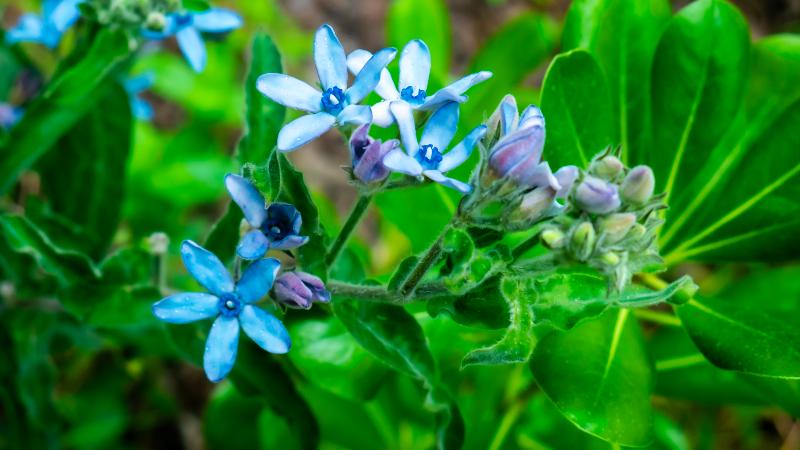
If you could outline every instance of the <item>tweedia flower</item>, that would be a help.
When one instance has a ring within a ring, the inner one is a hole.
[[[26,14],[22,16],[16,26],[7,31],[5,38],[8,45],[20,42],[34,42],[42,44],[50,48],[55,48],[60,41],[63,34],[80,16],[78,5],[84,0],[44,0],[41,16],[33,14]]]
[[[374,90],[379,80],[382,69],[396,56],[396,50],[392,48],[382,49],[369,59],[356,77],[352,86],[347,87],[348,74],[345,52],[333,30],[329,25],[324,25],[316,31],[314,43],[314,58],[319,79],[324,91],[322,92],[302,81],[284,74],[272,73],[261,75],[257,81],[257,88],[262,94],[283,105],[311,113],[295,120],[284,126],[279,133],[277,145],[280,151],[291,151],[309,142],[335,126],[364,124],[372,121],[372,114],[369,106],[357,105],[361,100]]]
[[[181,253],[185,267],[199,283],[207,289],[209,293],[180,293],[166,297],[153,305],[153,312],[156,317],[166,322],[180,324],[216,317],[207,339],[203,362],[206,375],[214,383],[224,378],[232,369],[236,358],[240,328],[257,344],[270,353],[283,354],[289,351],[291,344],[289,334],[280,320],[253,304],[267,294],[272,286],[280,266],[279,260],[272,258],[256,261],[247,268],[239,281],[235,283],[221,261],[213,254],[191,241],[184,241],[181,247]]]

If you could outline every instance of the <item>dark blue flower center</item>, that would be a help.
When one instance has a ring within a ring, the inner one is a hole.
[[[333,87],[324,91],[322,95],[322,108],[327,112],[333,115],[337,115],[344,107],[345,95],[342,89],[338,87]]]
[[[270,242],[275,242],[280,241],[289,236],[297,233],[299,230],[295,229],[297,226],[297,218],[298,212],[292,205],[283,203],[273,203],[266,209],[267,217],[261,227],[261,231],[263,232]]]
[[[218,304],[218,309],[221,315],[228,317],[234,317],[238,316],[243,306],[241,301],[237,294],[233,293],[226,293],[219,297]]]
[[[182,28],[191,25],[193,21],[192,15],[188,13],[182,13],[174,15],[175,23],[177,27]]]
[[[425,170],[436,170],[442,160],[442,155],[438,148],[429,144],[427,144],[420,147],[416,153],[415,158]]]
[[[413,86],[407,86],[401,90],[401,99],[409,103],[416,104],[420,104],[424,102],[426,98],[426,91],[420,88],[415,95]]]

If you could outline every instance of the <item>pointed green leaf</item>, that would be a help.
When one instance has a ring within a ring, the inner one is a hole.
[[[224,214],[212,228],[204,244],[205,248],[216,255],[226,264],[230,263],[235,258],[236,248],[240,239],[240,225],[243,218],[243,214],[240,208],[234,202],[229,202]]]

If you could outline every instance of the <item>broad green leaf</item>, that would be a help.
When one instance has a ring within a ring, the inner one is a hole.
[[[432,298],[426,302],[427,313],[434,318],[444,313],[457,323],[468,326],[496,329],[508,327],[510,314],[508,303],[504,301],[500,289],[501,276],[497,276],[488,280],[471,290],[461,295]]]
[[[43,191],[54,211],[80,226],[83,239],[91,243],[91,255],[96,258],[102,256],[117,229],[123,203],[126,169],[132,142],[132,118],[129,96],[118,83],[109,82],[98,88],[99,99],[94,107],[73,126],[57,143],[58,151],[45,154],[38,167],[41,177]]]
[[[678,314],[693,341],[708,360],[720,368],[758,375],[800,380],[800,317],[797,313],[797,300],[800,296],[800,266],[776,269],[752,275],[730,286],[712,297],[696,298],[678,308]]]
[[[443,190],[448,189],[436,184],[430,184],[424,187],[409,189],[399,189],[383,192],[377,195],[374,200],[382,218],[398,227],[403,234],[410,240],[412,253],[422,252],[434,242],[445,226],[451,219],[459,203]],[[419,206],[413,210],[413,215],[410,209]]]
[[[613,113],[610,92],[603,72],[591,54],[582,50],[574,50],[559,55],[555,58],[548,69],[543,82],[541,100],[541,108],[547,120],[547,137],[544,153],[545,157],[553,168],[571,164],[586,168],[591,158],[609,146],[615,144],[617,139],[612,120]]]
[[[21,172],[29,168],[59,140],[99,99],[96,90],[118,70],[128,58],[133,50],[124,31],[107,29],[100,32],[95,39],[91,48],[85,57],[50,84],[40,96],[27,110],[21,121],[13,128],[5,145],[0,151],[0,193],[6,193],[11,188]]]
[[[243,214],[238,206],[234,202],[229,202],[225,213],[212,228],[205,242],[204,247],[216,255],[226,264],[230,263],[235,258],[236,248],[240,239],[240,225],[243,218]]]
[[[613,309],[591,321],[587,321],[568,331],[551,333],[543,338],[537,345],[531,360],[531,368],[538,384],[564,415],[581,429],[610,442],[621,445],[644,446],[652,440],[653,414],[650,399],[652,384],[651,367],[639,327],[629,309]]]
[[[800,380],[796,379],[784,379],[758,376],[749,374],[738,373],[737,375],[747,382],[767,400],[783,409],[794,417],[800,416]]]
[[[256,88],[256,81],[259,76],[265,73],[282,73],[282,66],[279,52],[270,37],[264,33],[258,33],[253,39],[251,49],[251,60],[245,87],[246,101],[246,131],[238,146],[238,157],[240,164],[251,163],[262,165],[266,163],[276,144],[278,132],[283,123],[285,115],[285,107],[274,102],[259,92]]]
[[[446,3],[442,0],[393,0],[389,8],[386,22],[387,36],[387,42],[399,51],[412,39],[422,39],[430,49],[431,59],[431,72],[437,80],[446,80],[450,65],[451,49],[451,39],[450,18]]]
[[[796,82],[800,74],[800,37],[789,35],[778,35],[763,40],[754,45],[751,56],[752,66],[747,95],[737,121],[711,155],[696,180],[681,190],[687,195],[673,200],[661,238],[668,263],[673,264],[686,259],[715,260],[768,260],[794,258],[796,254],[793,249],[800,245],[800,236],[794,231],[800,223],[800,166],[797,159],[798,135],[793,131],[800,125],[800,86]]]
[[[408,375],[424,383],[429,393],[426,406],[436,412],[437,439],[438,447],[443,449],[458,448],[462,447],[464,436],[464,427],[463,420],[454,399],[441,382],[435,363],[421,328],[413,316],[400,306],[376,303],[360,302],[337,297],[333,305],[334,312],[359,344],[383,362],[397,371]]]
[[[612,120],[620,140],[623,161],[640,161],[644,153],[650,151],[650,70],[657,43],[665,26],[671,17],[671,8],[668,0],[580,0],[572,3],[567,15],[562,38],[562,49],[567,50],[580,48],[588,51],[594,56],[607,77],[613,108]]]

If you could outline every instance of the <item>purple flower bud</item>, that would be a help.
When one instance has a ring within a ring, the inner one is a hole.
[[[523,121],[521,120],[518,129],[506,135],[495,144],[490,154],[489,165],[497,177],[509,177],[523,184],[527,184],[525,180],[528,174],[539,165],[545,140],[545,132],[544,119],[537,107],[529,107],[529,111],[533,108],[533,112],[528,113],[528,117]]]
[[[513,95],[507,94],[501,101],[497,108],[489,118],[486,123],[488,130],[485,139],[495,139],[503,136],[509,133],[517,127],[518,117],[518,111],[516,101]]]
[[[542,186],[534,189],[523,197],[518,209],[514,214],[512,219],[533,220],[537,220],[544,216],[551,207],[556,194],[556,190],[549,186]]]
[[[573,185],[579,174],[579,170],[576,166],[571,165],[559,168],[554,175],[560,187],[557,192],[556,197],[559,198],[566,198],[571,190]]]
[[[365,183],[370,183],[383,180],[389,175],[390,171],[383,164],[383,158],[391,151],[399,147],[399,141],[393,139],[384,143],[369,136],[370,124],[366,124],[357,128],[350,138],[349,144],[353,168],[353,172],[356,177]]]
[[[330,301],[331,297],[330,293],[326,289],[322,280],[315,276],[304,272],[287,272],[280,275],[276,281],[274,287],[274,293],[277,301],[291,308],[306,309],[311,308],[313,301],[326,303]]]
[[[654,185],[655,181],[652,169],[643,165],[632,168],[622,183],[622,189],[621,193],[622,197],[625,201],[636,205],[640,205],[646,203],[652,196],[654,189]]]
[[[618,191],[616,186],[604,180],[591,176],[586,176],[585,178],[576,189],[575,198],[579,207],[585,211],[596,214],[607,214],[619,208],[620,202]]]

